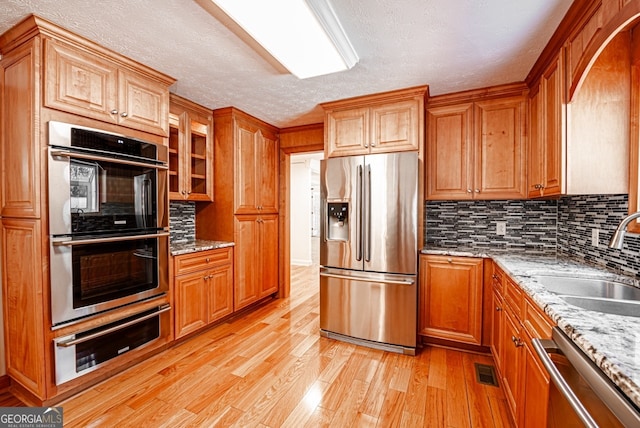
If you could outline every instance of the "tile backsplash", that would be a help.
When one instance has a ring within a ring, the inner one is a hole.
[[[195,238],[195,217],[196,211],[195,202],[182,202],[170,201],[170,241],[173,243],[181,243],[196,239]]]
[[[525,250],[527,254],[556,254],[630,275],[640,277],[640,237],[626,237],[623,251],[608,248],[608,243],[615,229],[628,212],[628,196],[624,195],[588,195],[566,196],[556,200],[462,201],[425,201],[425,241],[427,246],[487,248]],[[499,220],[506,222],[506,236],[496,235],[496,224]],[[596,248],[591,243],[592,231],[599,228],[599,244]]]

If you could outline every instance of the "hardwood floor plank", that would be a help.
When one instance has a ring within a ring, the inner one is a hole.
[[[405,397],[405,405],[404,410],[411,415],[424,415],[426,406],[429,368],[430,354],[431,356],[430,348],[424,348],[416,355],[410,379]]]
[[[385,398],[378,421],[379,425],[385,427],[397,427],[401,426],[404,405],[405,393],[394,389],[390,388],[385,395]]]
[[[449,427],[464,428],[471,427],[471,423],[468,405],[468,397],[464,366],[464,356],[461,352],[445,349],[446,361],[446,407],[447,423]]]
[[[392,380],[395,366],[398,355],[391,353],[385,353],[381,361],[377,370],[369,392],[360,409],[360,412],[376,417],[379,417],[385,398],[386,393]]]
[[[305,425],[311,418],[314,412],[316,411],[325,392],[329,387],[329,383],[317,380],[311,387],[303,397],[289,413],[286,419],[282,423],[281,427],[297,428]],[[281,401],[285,399],[287,397],[283,397]],[[268,424],[267,419],[264,424]]]
[[[444,348],[434,347],[429,347],[430,357],[430,366],[428,380],[428,386],[441,389],[446,391],[447,385],[447,378],[446,367],[447,369],[446,351]]]
[[[358,409],[359,409],[369,388],[370,385],[364,382],[355,379],[348,390],[347,388],[346,394],[335,412],[331,421],[331,427],[349,427],[353,425],[359,413]]]
[[[196,416],[193,420],[189,422],[187,426],[192,428],[209,427],[227,427],[231,426],[242,416],[243,412],[229,405],[221,409],[217,412],[213,413],[208,412],[206,408]]]
[[[438,388],[427,386],[427,404],[424,419],[424,426],[426,427],[441,428],[446,426],[446,391]]]

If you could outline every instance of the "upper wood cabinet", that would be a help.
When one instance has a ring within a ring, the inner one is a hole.
[[[420,278],[419,335],[477,345],[482,345],[482,332],[483,260],[479,258],[422,255],[420,259]]]
[[[169,194],[171,200],[213,201],[213,111],[171,93],[170,101],[169,132]]]
[[[493,88],[494,96],[486,100],[487,91],[474,91],[431,98],[427,112],[427,142],[426,155],[427,161],[426,198],[431,200],[462,199],[516,199],[524,197],[525,179],[526,100],[523,85],[504,88],[507,95],[497,95],[499,88]]]
[[[551,196],[560,195],[562,191],[562,177],[564,161],[565,132],[565,96],[564,63],[560,54],[544,73],[538,86],[531,93],[529,101],[530,127],[528,161],[528,197],[533,198],[543,196]]]
[[[131,69],[124,68],[107,56],[97,55],[95,51],[86,50],[81,46],[69,44],[58,40],[45,39],[45,71],[44,106],[56,109],[164,136],[168,133],[169,80],[154,78]]]
[[[325,111],[325,151],[327,157],[332,157],[403,151],[418,151],[422,147],[424,130],[424,99],[429,89],[426,86],[321,104]]]

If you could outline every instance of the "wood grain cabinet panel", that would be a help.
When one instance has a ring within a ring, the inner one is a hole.
[[[427,169],[426,198],[430,200],[511,199],[520,199],[525,197],[526,100],[523,87],[505,88],[507,94],[515,93],[519,95],[500,96],[495,94],[488,98],[484,92],[473,91],[433,98],[427,110]]]
[[[4,218],[1,222],[2,274],[4,326],[5,337],[7,374],[31,391],[44,397],[46,393],[46,381],[45,377],[47,363],[50,359],[46,352],[49,344],[45,343],[43,300],[44,302],[42,256],[41,250],[42,238],[40,231],[41,225],[40,220],[22,219],[10,219]]]
[[[175,300],[174,318],[175,334],[176,338],[182,337],[201,329],[233,312],[233,247],[227,247],[218,249],[203,251],[174,257],[174,278]]]
[[[322,104],[325,111],[325,152],[327,157],[333,157],[420,150],[424,140],[424,99],[428,88],[425,86],[331,102]]]
[[[170,94],[169,133],[169,193],[170,199],[180,201],[184,200],[212,202],[214,198],[213,191],[213,118],[212,111],[174,94]]]
[[[131,69],[125,69],[108,57],[99,55],[94,51],[86,50],[78,45],[73,45],[54,39],[45,39],[45,71],[44,106],[155,134],[166,136],[168,132],[169,83],[153,80]]]
[[[477,345],[482,345],[482,323],[483,259],[477,258],[438,256],[421,256],[420,263],[420,322],[419,331],[421,335]]]

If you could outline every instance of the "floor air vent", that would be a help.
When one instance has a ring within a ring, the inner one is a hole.
[[[487,385],[496,386],[497,388],[498,384],[494,367],[490,365],[486,365],[477,363],[474,363],[476,374],[476,379],[478,383]]]

